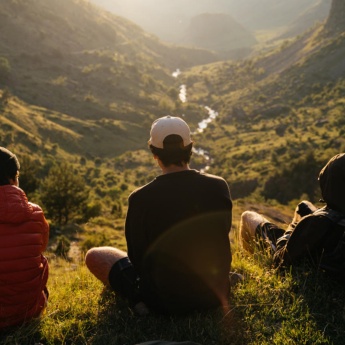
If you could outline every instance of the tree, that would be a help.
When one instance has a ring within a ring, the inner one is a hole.
[[[2,84],[6,82],[9,76],[11,71],[11,67],[9,62],[7,58],[3,57],[0,57],[0,84]]]
[[[24,155],[20,157],[20,186],[25,192],[28,195],[35,192],[39,188],[40,182],[40,175],[41,165],[39,161],[33,159],[28,155]]]
[[[84,210],[87,209],[88,191],[85,186],[86,184],[84,178],[76,173],[71,165],[67,163],[61,163],[63,164],[53,166],[50,170],[42,186],[41,200],[47,212],[48,217],[60,225],[65,225],[74,217],[83,217]]]
[[[8,103],[11,97],[11,94],[8,88],[4,88],[4,89],[0,98],[0,105],[2,106],[6,106]]]
[[[321,164],[315,157],[313,152],[311,151],[299,157],[297,160],[288,162],[285,167],[277,168],[274,174],[267,179],[263,189],[263,196],[268,199],[275,199],[284,204],[294,199],[301,198],[301,194],[305,194],[311,202],[315,202],[316,199],[319,192],[319,187],[317,179]]]

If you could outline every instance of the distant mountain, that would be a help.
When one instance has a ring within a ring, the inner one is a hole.
[[[343,33],[345,30],[345,22],[344,18],[345,12],[345,1],[341,0],[332,0],[332,4],[329,17],[328,18],[325,28],[329,33],[329,35],[335,35],[333,34]]]
[[[249,0],[245,1],[231,0],[216,0],[212,1],[206,0],[162,0],[158,1],[154,0],[128,0],[124,1],[118,0],[90,0],[93,2],[113,12],[128,18],[163,40],[178,43],[182,43],[190,24],[192,18],[205,13],[212,14],[216,14],[220,13],[229,15],[249,31],[266,30],[284,30],[303,13],[311,11],[314,6],[318,4],[320,0]],[[329,7],[320,9],[314,18],[310,17],[308,20],[308,26],[304,25],[295,28],[296,33],[299,34],[309,27],[314,25],[317,20],[325,19],[328,14]],[[225,45],[229,44],[226,40]]]
[[[316,23],[320,23],[324,21],[327,17],[330,11],[331,4],[332,0],[320,0],[319,2],[310,7],[306,10],[298,15],[298,16],[293,22],[289,24],[288,29],[284,31],[284,33],[275,39],[281,39],[290,38],[298,35],[313,27]]]
[[[248,1],[240,1],[235,10],[236,14],[235,19],[237,20],[246,27],[255,30],[274,30],[285,27],[293,21],[302,13],[306,11],[318,3],[319,0],[291,0],[287,1],[283,0],[248,0]],[[232,0],[233,4],[238,1]],[[327,11],[324,15],[326,17],[328,13]]]
[[[255,57],[238,62],[226,62],[193,68],[182,76],[188,90],[192,90],[189,96],[195,102],[203,102],[219,113],[218,118],[202,133],[202,138],[196,137],[195,142],[202,141],[203,148],[214,158],[210,172],[222,175],[228,180],[234,197],[245,197],[254,192],[262,196],[284,202],[307,197],[318,201],[317,172],[332,155],[345,150],[345,126],[344,109],[345,87],[345,24],[345,2],[341,0],[333,0],[330,14],[327,20],[292,41],[286,41],[275,50],[265,51]],[[307,170],[313,166],[314,171]]]
[[[256,42],[255,37],[247,30],[233,19],[230,15],[224,14],[213,14],[205,13],[191,18],[190,24],[186,32],[185,40],[183,41],[190,45],[193,45],[207,49],[219,51],[228,51],[252,47]]]

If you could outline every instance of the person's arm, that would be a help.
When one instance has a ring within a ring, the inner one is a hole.
[[[128,203],[128,209],[126,217],[125,226],[125,233],[127,245],[127,250],[128,256],[130,260],[140,274],[140,270],[143,258],[147,248],[146,234],[144,226],[144,205],[138,203],[134,195],[130,195]]]
[[[312,257],[320,251],[322,250],[325,236],[329,227],[329,221],[326,217],[320,216],[310,215],[301,219],[301,220],[295,227],[285,245],[280,248],[275,254],[274,258],[277,265],[282,266],[287,266],[296,264],[301,259],[305,257]]]
[[[36,204],[29,202],[29,204],[32,208],[32,220],[39,222],[41,226],[41,231],[43,243],[42,246],[42,251],[43,253],[46,249],[48,245],[49,237],[49,225],[40,206]]]

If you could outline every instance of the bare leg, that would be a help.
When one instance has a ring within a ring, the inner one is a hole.
[[[258,225],[262,223],[269,222],[268,220],[261,215],[255,212],[251,211],[246,211],[241,214],[240,228],[240,240],[243,248],[249,252],[253,253],[253,242],[255,238],[255,232]]]
[[[114,264],[123,258],[127,257],[127,253],[123,251],[113,247],[96,247],[91,249],[86,253],[85,260],[86,265],[92,274],[101,281],[102,281],[104,285],[110,287],[109,280],[109,273]],[[140,316],[146,315],[150,312],[143,302],[138,302],[133,308],[137,314],[142,315]]]
[[[96,247],[91,249],[86,253],[85,260],[86,265],[92,274],[101,281],[102,281],[104,285],[109,286],[109,281],[108,279],[109,273],[113,265],[119,260],[127,256],[127,253],[123,251],[113,247]]]

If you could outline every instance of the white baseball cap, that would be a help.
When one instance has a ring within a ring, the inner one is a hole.
[[[178,135],[182,138],[184,147],[185,147],[192,143],[190,135],[190,129],[187,123],[182,119],[178,117],[174,117],[169,115],[160,118],[154,121],[151,127],[150,135],[149,144],[155,147],[163,149],[164,147],[163,143],[165,138],[170,135]]]

